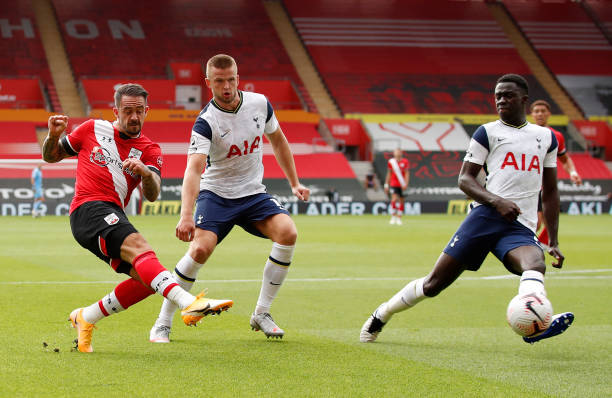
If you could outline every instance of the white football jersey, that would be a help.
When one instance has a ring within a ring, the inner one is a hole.
[[[537,224],[537,210],[538,198],[542,185],[542,175],[544,167],[556,168],[557,149],[558,145],[556,139],[550,129],[526,122],[520,126],[512,126],[500,120],[481,125],[473,135],[464,160],[481,165],[486,163],[488,174],[486,180],[486,189],[499,196],[512,201],[518,205],[521,210],[518,221],[535,232]]]
[[[271,105],[265,96],[257,93],[239,91],[240,102],[234,111],[228,111],[218,106],[213,98],[200,113],[192,130],[190,145],[188,153],[192,154],[196,153],[208,155],[206,171],[201,175],[200,190],[209,190],[224,198],[233,199],[265,192],[266,188],[262,183],[264,170],[262,161],[263,153],[263,134],[273,133],[279,128],[279,124],[275,116]]]

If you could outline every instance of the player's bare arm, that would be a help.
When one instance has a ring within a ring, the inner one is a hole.
[[[140,176],[143,190],[143,194],[147,200],[153,202],[158,198],[161,187],[161,180],[159,176],[148,168],[142,161],[136,158],[128,158],[124,160],[122,165],[123,169],[129,172]]]
[[[308,201],[310,193],[310,190],[302,185],[299,181],[292,153],[288,142],[284,134],[279,127],[275,132],[266,135],[271,144],[277,161],[289,181],[293,194],[301,200]]]
[[[563,167],[566,172],[570,175],[570,179],[574,184],[578,185],[582,185],[582,180],[580,176],[577,171],[572,159],[565,152],[562,156],[558,156],[558,160],[561,161]]]
[[[482,165],[466,161],[462,166],[459,177],[459,188],[470,197],[480,203],[495,208],[507,221],[512,221],[516,220],[521,211],[519,207],[513,202],[492,193],[484,188],[478,181],[478,175],[482,168]]]
[[[42,156],[45,161],[49,163],[53,163],[61,161],[61,160],[70,156],[64,149],[60,143],[59,140],[62,134],[66,130],[68,119],[68,117],[64,115],[54,115],[49,117],[48,122],[48,134],[42,146]]]
[[[205,169],[207,154],[194,153],[188,156],[187,165],[184,174],[181,195],[181,209],[180,218],[176,228],[176,237],[182,241],[189,242],[193,240],[195,229],[195,225],[193,213],[195,201],[199,193],[201,175]]]
[[[560,206],[560,202],[557,184],[557,172],[556,168],[548,167],[543,168],[542,195],[542,205],[545,224],[548,228],[549,242],[549,248],[548,253],[558,261],[552,263],[553,267],[561,268],[564,261],[564,257],[558,246],[558,227]]]

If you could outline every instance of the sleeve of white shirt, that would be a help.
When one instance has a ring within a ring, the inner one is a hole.
[[[483,165],[488,157],[489,151],[489,143],[488,136],[486,130],[482,125],[476,131],[472,137],[464,159],[464,161],[468,161],[476,164]]]
[[[272,107],[269,101],[267,99],[267,113],[266,122],[264,130],[264,133],[269,134],[273,133],[274,132],[279,128],[279,124],[277,118],[276,118]]]
[[[193,127],[190,140],[190,145],[188,151],[189,155],[197,153],[206,155],[210,153],[210,148],[212,140],[212,131],[210,126],[208,122],[200,117],[199,116]]]
[[[557,168],[557,159],[558,143],[555,136],[551,130],[551,144],[544,158],[543,167]]]

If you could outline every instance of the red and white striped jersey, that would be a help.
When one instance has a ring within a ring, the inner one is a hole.
[[[75,194],[70,207],[70,214],[83,203],[93,201],[105,201],[114,203],[124,208],[130,200],[131,192],[141,183],[141,176],[133,175],[123,170],[122,163],[126,158],[135,157],[139,159],[154,172],[161,176],[163,160],[160,146],[141,134],[137,138],[132,138],[116,130],[111,122],[90,119],[79,126],[61,140],[61,144],[66,152],[78,158],[76,177]]]
[[[392,187],[398,187],[403,188],[401,183],[393,166],[391,158],[388,162],[387,167],[390,174],[390,178],[389,185]],[[401,158],[397,163],[398,167],[398,171],[400,172],[402,179],[404,179],[405,173],[409,168],[409,162],[406,158]]]

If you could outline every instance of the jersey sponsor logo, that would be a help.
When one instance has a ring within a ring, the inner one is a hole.
[[[108,215],[103,219],[110,225],[115,225],[119,221],[119,217],[114,213],[112,213]]]
[[[261,140],[260,136],[257,136],[250,145],[247,140],[243,140],[243,148],[239,148],[237,145],[233,144],[230,148],[226,157],[227,158],[231,158],[235,156],[240,156],[249,154],[254,152],[254,150],[259,148],[259,144]]]
[[[537,155],[533,155],[529,161],[527,159],[529,155],[523,154],[519,154],[518,158],[520,161],[520,165],[517,160],[517,156],[512,152],[508,152],[505,156],[504,160],[500,169],[504,169],[506,167],[513,167],[517,171],[530,171],[535,170],[540,175],[540,163],[539,159]]]
[[[133,158],[140,159],[142,152],[141,150],[135,148],[131,148],[128,156],[129,158]]]
[[[110,164],[114,164],[119,166],[123,163],[119,160],[113,159],[109,151],[105,148],[97,146],[94,146],[90,154],[90,161],[95,164],[101,167],[106,167]]]
[[[223,138],[228,135],[231,131],[229,128],[228,130],[226,130],[222,133],[220,135],[221,138]]]

